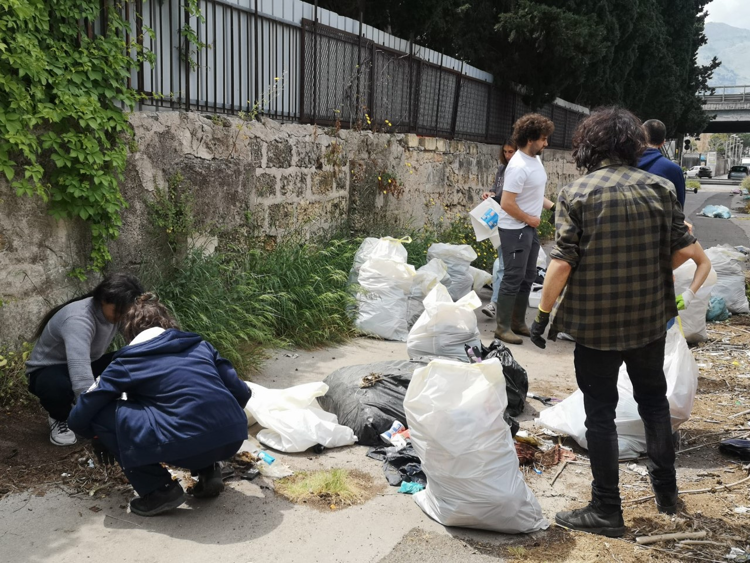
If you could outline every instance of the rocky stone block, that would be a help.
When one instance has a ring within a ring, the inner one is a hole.
[[[295,226],[295,222],[294,218],[295,214],[295,209],[299,203],[291,203],[286,202],[268,206],[269,214],[269,227],[281,231],[285,231]]]
[[[415,134],[408,133],[404,137],[404,141],[406,148],[413,149],[419,147],[419,137]]]
[[[324,170],[322,171],[316,171],[312,177],[312,195],[324,195],[330,193],[334,188],[334,175],[333,171]]]
[[[298,171],[284,174],[280,177],[280,192],[282,197],[299,199],[305,196],[307,188],[307,180],[305,175]]]
[[[260,171],[254,179],[253,186],[254,184],[255,193],[258,198],[271,198],[277,196],[277,179],[275,175]]]
[[[286,140],[282,139],[268,144],[267,167],[270,168],[287,168],[291,166],[292,162],[292,145]]]
[[[426,151],[436,151],[436,139],[433,137],[420,137],[420,146]]]

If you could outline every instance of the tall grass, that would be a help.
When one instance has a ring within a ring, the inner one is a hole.
[[[295,346],[307,348],[341,342],[355,334],[352,320],[345,312],[353,300],[346,287],[348,275],[359,240],[336,238],[326,243],[300,243],[292,241],[280,244],[270,250],[258,248],[247,251],[228,251],[205,257],[199,252],[189,254],[176,268],[165,269],[151,263],[140,274],[145,286],[156,291],[177,317],[182,329],[197,333],[210,342],[244,374],[257,367],[265,356],[264,348]]]

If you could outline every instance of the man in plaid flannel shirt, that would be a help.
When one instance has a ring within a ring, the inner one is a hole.
[[[545,279],[538,315],[531,329],[532,341],[543,349],[546,341],[541,337],[557,300],[548,338],[554,340],[559,330],[570,334],[576,341],[574,356],[577,383],[584,396],[588,447],[593,477],[591,503],[585,508],[557,513],[556,522],[565,527],[615,537],[625,534],[619,490],[618,444],[614,417],[618,401],[617,382],[620,365],[625,362],[646,431],[649,473],[659,512],[674,514],[678,499],[670,414],[663,366],[667,322],[689,303],[710,272],[711,265],[697,240],[689,233],[671,182],[635,168],[647,141],[638,118],[622,108],[606,108],[593,112],[578,128],[573,138],[573,156],[579,168],[588,170],[588,174],[561,189],[557,202],[556,243]],[[691,287],[675,300],[672,270],[690,258],[698,265]]]

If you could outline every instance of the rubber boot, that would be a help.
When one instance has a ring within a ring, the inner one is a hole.
[[[501,295],[498,297],[496,317],[497,325],[494,336],[504,342],[512,344],[522,344],[523,340],[512,332],[511,327],[511,319],[517,295]]]
[[[531,336],[530,331],[526,323],[526,314],[528,307],[530,293],[520,293],[517,294],[512,313],[511,329],[515,334],[525,336]]]

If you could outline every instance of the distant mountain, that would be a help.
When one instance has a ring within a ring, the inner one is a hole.
[[[731,26],[723,23],[708,22],[705,26],[705,32],[708,42],[698,51],[698,64],[706,64],[715,56],[723,63],[714,73],[713,79],[709,82],[711,86],[734,85],[750,85],[750,30]]]

